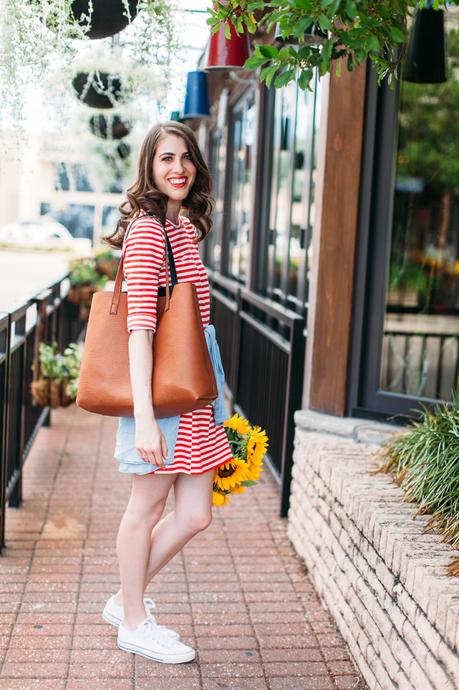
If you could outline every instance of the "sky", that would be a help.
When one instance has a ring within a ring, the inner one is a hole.
[[[185,93],[186,75],[188,71],[195,70],[199,58],[205,47],[210,34],[210,29],[206,22],[207,13],[201,13],[211,4],[210,0],[176,0],[175,3],[178,10],[176,14],[178,35],[184,47],[179,52],[177,63],[177,69],[174,74],[172,83],[168,98],[168,103],[171,111],[183,109]],[[197,10],[201,12],[188,12],[183,10]]]

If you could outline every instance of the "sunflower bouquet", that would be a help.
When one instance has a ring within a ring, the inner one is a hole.
[[[268,448],[268,437],[265,431],[258,426],[250,426],[247,420],[237,414],[235,414],[223,423],[233,456],[231,460],[215,468],[213,483],[213,498],[212,502],[214,506],[223,506],[229,502],[229,494],[243,493],[247,487],[256,483],[262,470],[263,458]]]

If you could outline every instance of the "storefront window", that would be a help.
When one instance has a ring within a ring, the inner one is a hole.
[[[457,32],[459,8],[450,7],[445,14],[445,28],[447,35],[447,80],[441,83],[417,83],[401,80],[394,198],[382,355],[380,373],[380,388],[385,391],[408,396],[450,400],[458,381],[459,365],[459,167],[457,154],[459,141],[459,36]]]
[[[221,241],[223,226],[224,189],[225,179],[226,149],[222,130],[215,128],[210,132],[210,146],[209,167],[213,183],[212,195],[215,200],[215,206],[213,214],[213,225],[210,235],[206,238],[205,245],[205,256],[206,264],[211,268],[215,270],[221,270]]]
[[[253,207],[253,179],[254,165],[253,156],[256,124],[254,94],[250,93],[234,108],[231,119],[232,165],[231,206],[229,227],[228,264],[228,274],[241,282],[246,283],[249,263],[250,229]]]
[[[315,178],[318,111],[318,82],[312,92],[302,91],[294,83],[275,92],[274,133],[270,203],[270,222],[268,243],[268,268],[267,291],[268,295],[300,313],[304,312],[307,295],[308,269],[312,225]]]

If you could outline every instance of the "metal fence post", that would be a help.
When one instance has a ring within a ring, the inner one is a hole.
[[[7,470],[8,452],[8,398],[7,394],[8,390],[10,346],[10,318],[8,313],[2,313],[0,316],[0,421],[1,428],[0,443],[0,554],[5,544],[5,518],[6,496]]]

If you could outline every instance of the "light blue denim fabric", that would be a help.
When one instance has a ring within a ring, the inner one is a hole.
[[[135,420],[133,416],[120,417],[116,439],[116,444],[114,456],[119,462],[119,472],[142,475],[155,471],[159,467],[143,461],[137,453],[135,445]],[[204,330],[207,344],[217,384],[218,396],[213,402],[215,424],[220,425],[227,419],[228,414],[224,397],[224,387],[225,379],[219,346],[216,337],[215,327],[210,323]],[[164,462],[167,466],[173,463],[175,446],[178,434],[180,419],[180,415],[156,419],[165,438],[168,449],[168,459]]]

